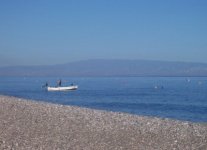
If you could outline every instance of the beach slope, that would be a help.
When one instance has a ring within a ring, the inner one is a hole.
[[[201,124],[165,119],[146,117],[121,113],[108,112],[71,106],[65,106],[46,103],[5,96],[0,96],[0,149],[54,149],[89,150],[136,150],[141,149],[146,150],[163,149],[171,149],[190,150],[192,149],[207,150],[207,124]]]

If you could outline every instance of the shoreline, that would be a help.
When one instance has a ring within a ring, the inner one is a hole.
[[[116,112],[110,112],[102,110],[96,110],[88,108],[83,108],[75,106],[69,106],[40,102],[13,97],[0,95],[0,149],[59,149],[72,149],[77,150],[82,149],[87,150],[92,149],[96,150],[129,149],[133,150],[138,149],[180,149],[184,150],[195,149],[207,149],[207,124],[203,123],[196,123],[185,121],[158,118],[156,117],[148,117]]]

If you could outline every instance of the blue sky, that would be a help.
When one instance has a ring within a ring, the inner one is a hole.
[[[207,1],[205,0],[109,0],[55,0],[0,0],[0,66],[17,65],[41,65],[67,63],[67,62],[90,59],[97,59],[101,58],[110,59],[142,59],[157,60],[180,61],[207,62]]]

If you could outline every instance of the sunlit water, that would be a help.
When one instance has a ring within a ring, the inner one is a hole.
[[[207,77],[194,78],[176,77],[175,78],[169,77],[122,77],[100,78],[62,78],[63,82],[63,85],[69,85],[73,83],[79,86],[78,90],[74,91],[60,92],[48,92],[41,88],[41,87],[47,80],[50,85],[56,86],[56,82],[59,78],[52,77],[54,78],[18,77],[0,77],[0,94],[8,95],[42,101],[67,105],[73,105],[98,109],[121,112],[125,112],[133,114],[152,116],[156,116],[197,122],[207,122]]]

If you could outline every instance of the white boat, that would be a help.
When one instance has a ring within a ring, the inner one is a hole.
[[[66,91],[71,90],[75,90],[79,87],[76,85],[70,85],[72,86],[61,87],[63,86],[56,87],[52,87],[48,86],[47,89],[49,91]]]

